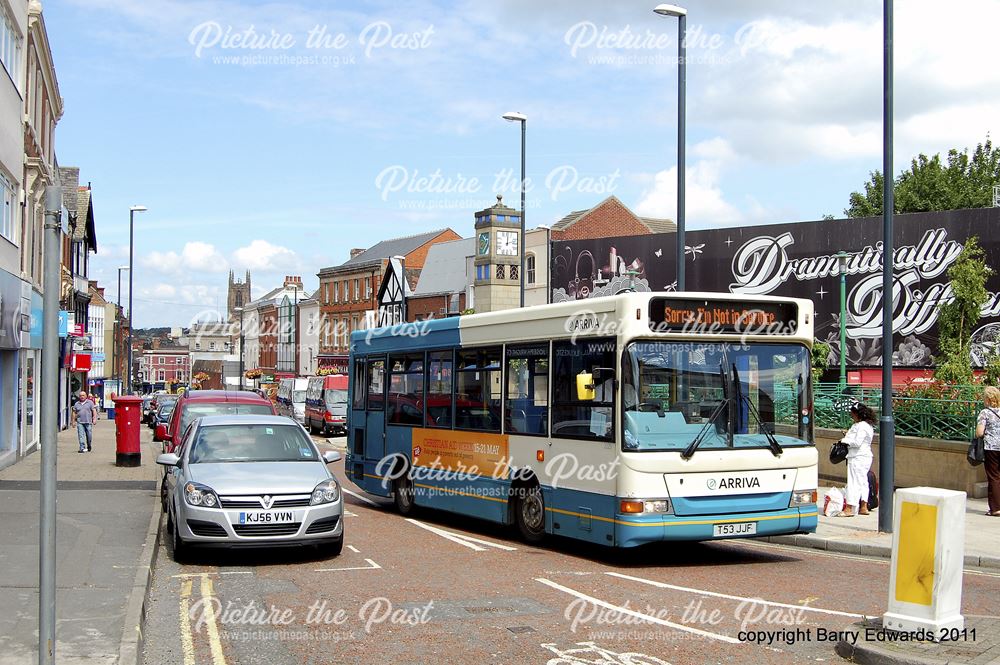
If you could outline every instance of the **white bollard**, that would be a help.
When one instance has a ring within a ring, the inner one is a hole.
[[[937,642],[950,631],[964,629],[964,618],[961,613],[961,600],[963,576],[966,494],[958,491],[927,487],[898,489],[894,496],[894,521],[888,611],[883,616],[883,625],[886,629],[903,632],[919,631]]]

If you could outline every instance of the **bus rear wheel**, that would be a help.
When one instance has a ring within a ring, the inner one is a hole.
[[[395,507],[400,514],[406,516],[412,514],[415,508],[413,484],[408,472],[393,481],[393,491]]]
[[[544,500],[540,486],[534,485],[527,487],[518,488],[515,509],[515,518],[518,529],[523,539],[529,543],[538,543],[545,537],[545,517]]]

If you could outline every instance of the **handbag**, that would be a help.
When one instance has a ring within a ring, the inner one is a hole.
[[[848,446],[844,441],[839,441],[832,445],[830,452],[830,462],[834,464],[838,464],[846,460],[848,453]]]
[[[974,437],[969,446],[967,453],[967,460],[970,465],[975,467],[983,464],[985,459],[984,450],[984,437]]]

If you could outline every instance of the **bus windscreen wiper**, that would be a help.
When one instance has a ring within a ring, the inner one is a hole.
[[[681,456],[684,459],[689,459],[701,444],[709,431],[709,427],[713,425],[723,410],[730,402],[726,376],[723,362],[720,362],[720,367],[719,374],[723,395],[723,399],[715,408],[706,422],[699,431],[695,438],[683,452]]]
[[[743,402],[747,405],[750,413],[756,421],[760,430],[764,435],[771,450],[774,456],[780,456],[783,452],[783,450],[773,433],[764,424],[756,407],[748,397],[742,393],[742,389],[738,371],[735,362],[732,365],[732,375],[734,386],[736,404]]]

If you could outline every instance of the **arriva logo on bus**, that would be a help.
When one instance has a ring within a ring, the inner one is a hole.
[[[726,489],[760,489],[760,479],[754,476],[752,477],[742,477],[722,478],[718,480],[712,478],[708,479],[706,483],[709,490]]]

